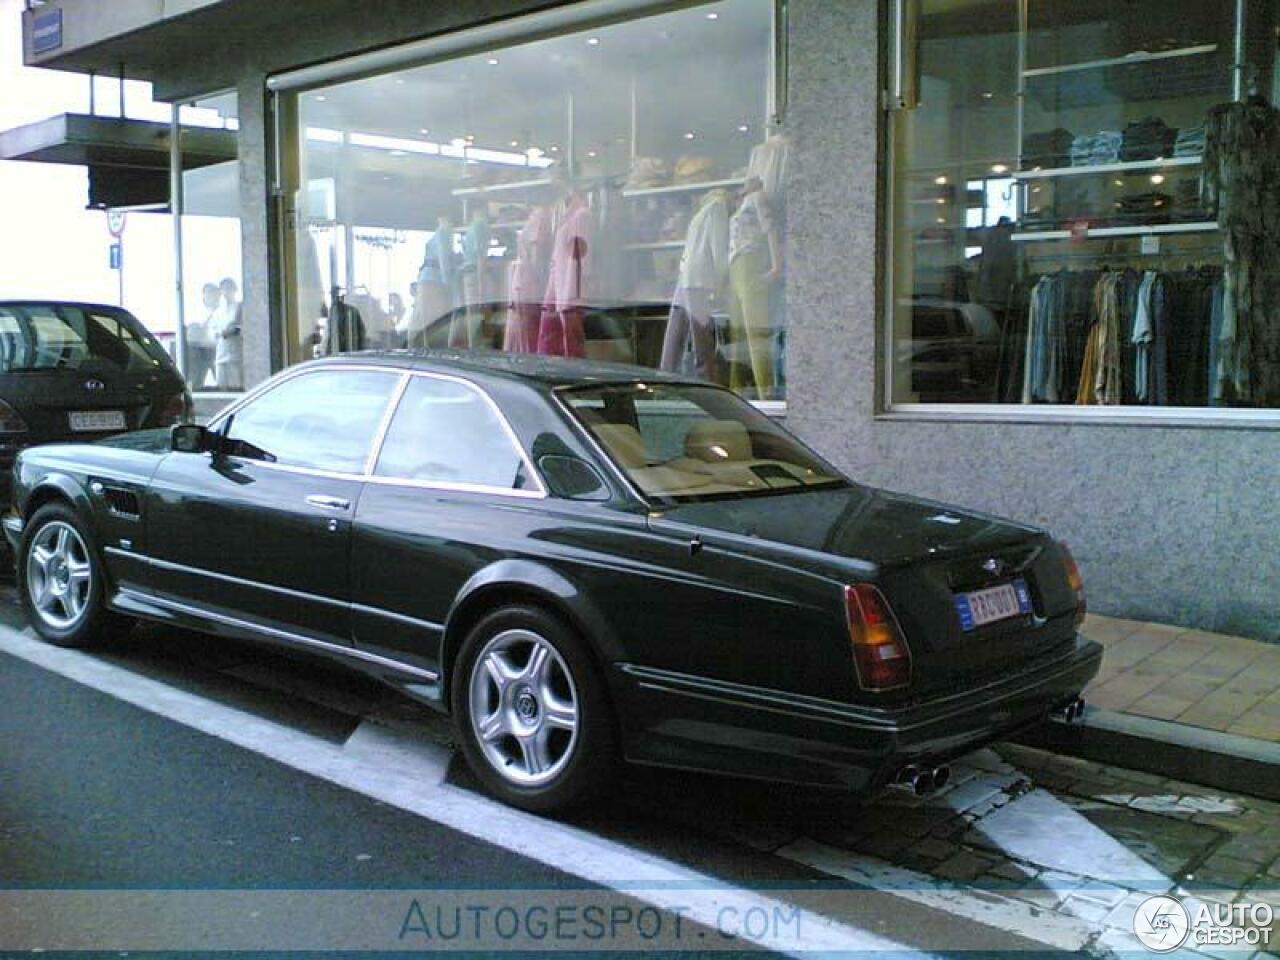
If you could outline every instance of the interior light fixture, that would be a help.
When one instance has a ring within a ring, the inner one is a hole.
[[[597,151],[591,150],[587,152],[587,158],[593,158],[597,157]]]
[[[715,12],[710,12],[706,14],[706,19],[710,21],[714,21],[719,19],[719,14]]]
[[[429,134],[429,128],[420,128],[419,133],[424,136]]]
[[[1009,168],[1006,164],[998,163],[992,166],[991,171],[997,174],[1004,174],[1008,172]]]
[[[990,100],[994,98],[994,92],[990,91],[984,91],[982,94],[983,99]]]
[[[327,102],[327,97],[322,94],[316,96],[316,102],[321,102],[319,103]]]
[[[500,63],[499,59],[495,57],[487,58],[487,64],[491,66],[496,66]]]
[[[519,141],[517,140],[514,140],[510,141],[510,146],[513,147],[518,147],[519,145]]]
[[[936,185],[947,185],[948,179],[945,175],[941,175],[936,177],[934,181]]]
[[[945,205],[947,201],[944,197],[939,197],[934,201],[939,205]]]
[[[745,133],[749,132],[750,128],[749,124],[740,124],[737,128],[740,133]]]
[[[587,45],[594,46],[598,46],[600,43],[600,37],[591,37],[586,40]]]
[[[696,136],[694,132],[690,131],[683,134],[684,140],[694,140]]]
[[[1163,183],[1165,179],[1164,174],[1153,174],[1150,179],[1151,183],[1158,185]]]
[[[549,148],[551,153],[557,153],[560,151],[560,147],[557,145],[553,145]]]
[[[476,136],[470,133],[465,135],[465,141],[470,144],[476,140]]]

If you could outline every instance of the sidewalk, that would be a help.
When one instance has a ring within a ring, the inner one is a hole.
[[[1106,647],[1100,676],[1082,693],[1089,706],[1079,723],[1053,723],[1027,732],[1016,739],[1025,744],[1097,762],[1112,764],[1166,778],[1174,778],[1280,802],[1280,645],[1184,628],[1090,615],[1082,632]]]
[[[1280,645],[1177,627],[1089,615],[1082,632],[1106,647],[1101,672],[1084,695],[1090,704],[1103,709],[1272,742],[1280,744]]]

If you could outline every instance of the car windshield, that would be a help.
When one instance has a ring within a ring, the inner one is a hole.
[[[805,489],[848,485],[845,478],[749,404],[726,390],[693,384],[633,383],[566,389],[561,394],[569,408],[643,495],[650,499],[673,502],[728,499],[794,492]]]
[[[166,356],[163,347],[138,324],[126,315],[107,310],[56,305],[0,305],[0,373],[45,370],[88,370],[110,368],[132,373],[163,366]]]

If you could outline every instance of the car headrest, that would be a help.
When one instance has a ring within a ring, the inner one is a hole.
[[[752,446],[748,430],[742,423],[730,420],[710,420],[694,424],[688,431],[685,441],[685,452],[688,457],[706,462],[742,461],[752,459]]]
[[[648,456],[643,439],[639,431],[633,426],[626,424],[601,423],[592,427],[599,440],[619,463],[625,468],[642,468],[648,465]]]

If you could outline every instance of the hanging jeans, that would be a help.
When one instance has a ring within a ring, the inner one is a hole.
[[[672,308],[665,333],[660,368],[670,371],[680,371],[690,340],[692,341],[694,363],[697,374],[708,381],[715,381],[716,349],[714,325],[711,314],[712,291],[699,287],[678,287],[673,294]]]
[[[554,304],[548,303],[543,308],[540,320],[537,348],[539,354],[574,357],[586,357],[586,350],[582,308],[569,306],[562,310],[557,310]]]
[[[742,350],[744,345],[748,356],[757,400],[772,399],[774,385],[773,332],[770,321],[770,283],[767,277],[769,257],[768,252],[747,250],[739,254],[730,264],[731,301],[730,306],[730,323],[734,352],[730,375],[730,388],[741,393],[745,387]]]

